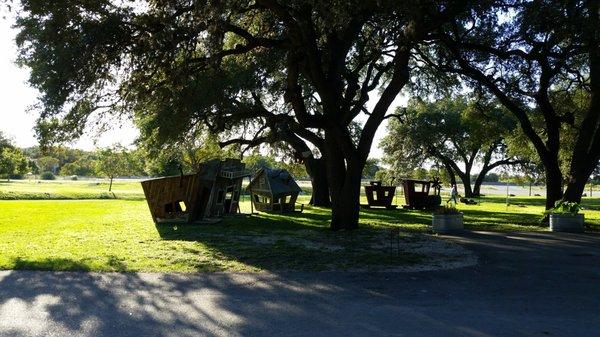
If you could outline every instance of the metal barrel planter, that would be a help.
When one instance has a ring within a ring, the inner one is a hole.
[[[584,231],[584,214],[550,214],[549,218],[550,220],[550,227],[551,231],[556,232],[570,232],[579,233]]]

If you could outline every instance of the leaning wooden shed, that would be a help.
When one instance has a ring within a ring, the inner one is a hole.
[[[228,214],[239,212],[239,201],[242,182],[243,178],[248,175],[245,170],[245,165],[236,159],[228,159],[224,161],[214,160],[203,163],[195,174],[166,177],[143,181],[142,185],[154,222],[182,222],[191,223],[219,217]]]
[[[266,212],[291,212],[295,211],[295,205],[298,195],[302,191],[288,171],[281,169],[275,169],[263,168],[253,177],[247,189],[250,193],[253,206],[256,210]]]

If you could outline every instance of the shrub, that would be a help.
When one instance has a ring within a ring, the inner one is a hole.
[[[43,180],[54,180],[56,179],[55,175],[51,172],[49,171],[45,171],[47,172],[43,172],[40,176],[40,179]]]
[[[439,215],[452,215],[461,214],[461,213],[456,207],[452,206],[446,206],[448,205],[437,208],[434,212],[434,214]]]
[[[76,175],[72,175],[71,177],[70,175],[70,180],[75,181],[79,180],[78,179],[78,176]]]
[[[554,208],[551,209],[546,211],[545,214],[570,214],[574,215],[578,213],[582,208],[581,205],[576,202],[571,202],[564,200],[558,200],[555,204]]]

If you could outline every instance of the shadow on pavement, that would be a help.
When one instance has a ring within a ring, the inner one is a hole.
[[[479,266],[457,270],[415,273],[315,273],[241,274],[226,273],[200,274],[91,273],[79,272],[0,271],[0,336],[190,336],[207,335],[260,336],[303,335],[348,336],[593,336],[600,325],[600,286],[600,236],[544,233],[499,233],[475,232],[451,237],[479,253],[483,261]]]

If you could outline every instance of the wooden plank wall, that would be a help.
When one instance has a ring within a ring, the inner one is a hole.
[[[206,193],[206,186],[210,187],[211,182],[201,180],[198,175],[186,175],[178,176],[168,177],[144,181],[141,183],[143,188],[150,211],[155,222],[159,219],[164,219],[170,217],[165,210],[165,205],[169,203],[176,203],[180,201],[184,202],[186,206],[186,212],[190,214],[188,221],[192,222],[203,217],[206,206],[207,198],[202,198],[204,205],[199,205],[198,201],[201,197],[201,192]]]

